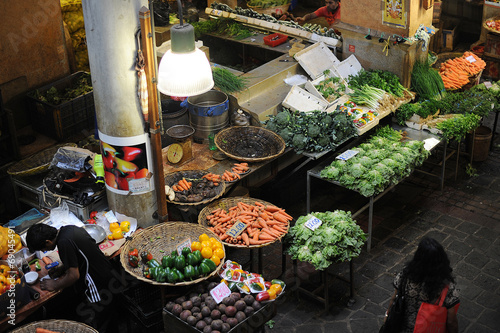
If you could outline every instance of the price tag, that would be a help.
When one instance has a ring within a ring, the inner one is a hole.
[[[476,62],[476,58],[474,56],[470,55],[471,56],[466,57],[466,61],[467,60],[471,63],[472,63]]]
[[[112,212],[114,211],[109,211],[105,213],[105,216],[109,223],[112,223],[119,222],[114,213]]]
[[[128,179],[129,191],[133,193],[149,191],[150,189],[150,179],[148,178],[142,178],[138,179]]]
[[[311,218],[304,223],[305,227],[306,227],[313,231],[318,228],[318,227],[322,225],[322,221],[317,218],[313,216],[311,216]]]
[[[182,249],[186,247],[192,248],[191,247],[191,242],[190,238],[188,238],[177,245],[177,251],[178,255],[181,255],[182,253]]]
[[[492,87],[492,83],[489,81],[485,81],[484,84],[485,87],[489,89],[490,88]]]
[[[355,150],[348,150],[343,153],[337,156],[336,159],[342,160],[345,161],[351,158],[357,154],[359,152]]]
[[[220,284],[213,288],[210,292],[211,296],[213,297],[217,304],[219,304],[224,298],[229,296],[231,295],[231,291],[227,285],[223,282],[220,283]]]
[[[246,224],[238,220],[230,229],[226,231],[227,232],[225,233],[234,238],[236,238],[247,226]]]

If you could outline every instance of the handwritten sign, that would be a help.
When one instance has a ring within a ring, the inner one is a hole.
[[[353,150],[348,150],[343,153],[337,156],[336,159],[343,160],[345,161],[355,156],[358,152],[359,151]]]
[[[238,220],[230,229],[226,231],[227,232],[225,233],[234,238],[236,238],[247,226],[246,224]]]
[[[322,225],[322,221],[317,218],[313,216],[312,215],[310,219],[306,221],[304,225],[308,228],[313,231],[318,228],[318,227]]]
[[[477,62],[476,61],[476,60],[474,56],[470,55],[471,56],[466,57],[466,61],[467,60],[471,63]]]
[[[149,191],[150,189],[150,180],[147,178],[141,178],[139,179],[128,179],[129,191],[133,193],[140,192]]]
[[[191,248],[191,242],[190,238],[187,239],[178,244],[177,248],[177,252],[180,256],[182,253],[182,249],[186,247]]]
[[[213,297],[217,304],[219,304],[224,298],[229,296],[231,295],[231,291],[227,285],[223,282],[220,283],[220,284],[213,288],[210,292],[211,296]]]
[[[107,212],[106,211],[105,216],[109,223],[112,223],[119,222],[114,213],[111,210]]]

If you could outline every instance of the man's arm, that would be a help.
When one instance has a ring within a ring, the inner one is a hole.
[[[314,19],[318,17],[314,12],[307,14],[302,17],[297,17],[296,20],[297,23],[302,24],[307,21]]]
[[[50,279],[42,280],[40,283],[41,289],[51,291],[60,290],[70,286],[74,284],[80,277],[79,271],[77,267],[70,267],[65,274],[56,280]]]

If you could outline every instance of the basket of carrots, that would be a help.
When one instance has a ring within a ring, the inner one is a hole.
[[[13,333],[56,333],[60,332],[71,333],[98,333],[97,330],[83,323],[69,320],[52,319],[54,320],[46,320],[36,321],[22,326],[11,331]]]
[[[167,174],[165,178],[165,186],[167,197],[167,202],[184,205],[198,205],[208,203],[220,197],[225,191],[225,182],[221,180],[221,176],[202,170],[188,170],[184,171],[180,171]]]
[[[247,248],[256,248],[266,246],[280,240],[284,236],[288,233],[290,222],[294,219],[285,210],[265,201],[253,198],[243,197],[229,197],[211,203],[201,210],[198,219],[199,224],[206,227],[217,235],[225,245],[230,247]]]
[[[443,80],[444,86],[447,90],[466,90],[478,84],[484,68],[486,67],[486,62],[472,52],[467,51],[462,54],[451,53],[453,55],[444,60],[442,56],[438,55],[441,61],[437,63],[434,67],[439,63],[439,72]]]

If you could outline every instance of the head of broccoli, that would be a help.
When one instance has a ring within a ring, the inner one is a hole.
[[[288,128],[283,128],[285,129],[280,130],[278,134],[282,137],[285,142],[289,142],[291,141],[293,136],[293,132]]]
[[[266,129],[270,130],[274,132],[276,132],[278,131],[278,127],[275,121],[271,119],[266,122]]]
[[[292,143],[293,147],[299,150],[301,150],[305,148],[306,146],[306,137],[302,134],[295,134],[297,135],[293,136]]]
[[[290,122],[291,118],[290,112],[286,110],[280,112],[276,115],[275,120],[276,120],[278,125],[283,126],[285,126]]]
[[[314,138],[320,135],[321,131],[321,128],[318,126],[314,124],[310,124],[308,127],[308,129],[307,133],[309,137]]]

